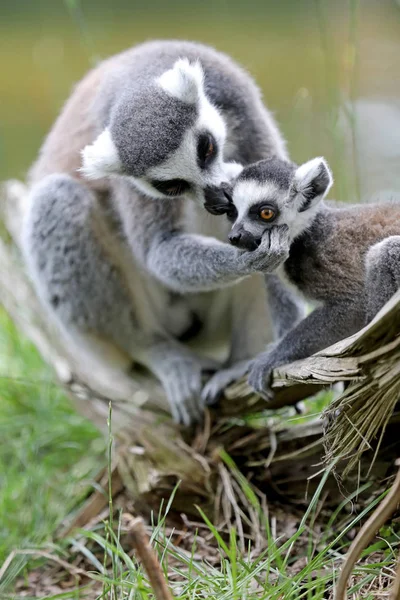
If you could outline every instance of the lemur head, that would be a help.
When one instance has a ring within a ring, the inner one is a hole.
[[[204,188],[231,181],[242,169],[234,163],[224,163],[223,152],[226,136],[226,127],[220,112],[209,102],[204,89],[204,74],[199,62],[191,63],[186,59],[180,59],[171,68],[138,89],[127,89],[115,103],[112,109],[109,125],[91,145],[85,147],[82,153],[83,161],[82,171],[86,177],[93,179],[117,175],[127,176],[140,191],[153,198],[185,196],[204,201]]]
[[[300,166],[277,158],[272,158],[258,162],[244,168],[235,182],[230,194],[226,192],[226,198],[222,201],[221,196],[215,199],[214,206],[205,206],[214,214],[226,214],[233,224],[229,239],[232,244],[252,251],[258,247],[266,230],[275,226],[284,224],[288,226],[290,239],[293,240],[311,224],[319,209],[318,204],[328,192],[333,182],[329,167],[323,158],[315,158]]]

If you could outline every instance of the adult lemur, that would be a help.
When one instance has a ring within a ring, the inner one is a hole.
[[[286,235],[274,230],[251,255],[218,240],[227,236],[227,225],[209,216],[204,209],[205,191],[230,181],[241,169],[236,162],[246,164],[274,155],[286,158],[284,143],[251,78],[226,56],[199,44],[176,41],[162,41],[143,44],[105,61],[87,75],[76,88],[46,140],[29,177],[32,188],[23,241],[27,263],[39,295],[77,352],[102,360],[99,375],[115,357],[115,347],[121,351],[116,366],[128,367],[133,361],[150,369],[164,386],[175,419],[186,424],[202,416],[202,368],[209,363],[182,343],[198,329],[215,345],[227,320],[232,341],[229,362],[235,364],[261,350],[270,336],[261,275],[253,274],[273,270],[281,260]],[[280,329],[291,326],[299,311],[288,295],[275,287],[271,292],[274,302],[281,296],[289,310],[281,314]],[[244,284],[227,287],[250,275]]]
[[[332,185],[331,173],[324,159],[316,158],[298,167],[294,164],[275,157],[244,168],[234,185],[231,199],[217,199],[211,209],[214,213],[227,214],[233,224],[229,237],[233,245],[252,251],[258,248],[265,233],[277,229],[287,229],[291,243],[289,256],[280,269],[281,275],[309,299],[318,303],[317,308],[276,344],[256,358],[250,367],[249,384],[267,399],[272,393],[269,386],[271,373],[274,367],[308,356],[357,331],[369,322],[400,286],[400,204],[393,203],[349,206],[321,202]]]

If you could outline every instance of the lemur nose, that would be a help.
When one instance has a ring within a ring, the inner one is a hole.
[[[231,233],[229,236],[229,240],[231,244],[235,246],[239,245],[242,235],[239,233]]]

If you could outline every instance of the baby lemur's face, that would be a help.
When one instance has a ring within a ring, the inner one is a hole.
[[[318,205],[329,190],[333,181],[329,167],[323,158],[315,158],[297,168],[295,164],[276,158],[263,160],[244,168],[236,180],[230,193],[225,188],[212,205],[208,202],[205,207],[214,214],[226,214],[233,224],[229,237],[230,242],[234,245],[247,250],[255,250],[261,242],[263,234],[272,227],[284,224],[288,226],[290,239],[293,240],[311,224],[318,211]]]
[[[207,98],[204,83],[204,75],[200,62],[191,63],[186,59],[180,59],[172,67],[155,78],[131,90],[129,86],[117,101],[112,111],[109,125],[92,144],[86,146],[82,153],[83,161],[82,172],[90,179],[119,175],[129,179],[134,186],[151,198],[169,198],[185,196],[203,203],[207,189],[232,181],[241,170],[240,164],[224,162],[223,153],[227,134],[224,120],[220,112]]]

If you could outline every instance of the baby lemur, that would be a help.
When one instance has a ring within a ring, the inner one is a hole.
[[[181,41],[161,41],[145,43],[102,62],[78,84],[49,134],[30,173],[31,192],[23,232],[24,254],[37,292],[79,362],[95,364],[94,371],[111,385],[117,374],[130,373],[132,362],[148,368],[163,384],[175,420],[187,424],[201,417],[204,404],[202,370],[211,363],[187,347],[187,340],[200,331],[212,349],[222,341],[230,343],[229,365],[239,364],[261,350],[272,336],[261,272],[273,270],[281,260],[281,232],[275,230],[254,253],[244,253],[224,242],[229,224],[212,218],[203,208],[209,190],[231,181],[241,169],[237,163],[247,164],[274,155],[286,158],[285,145],[274,121],[264,105],[254,81],[227,56],[200,44]],[[273,320],[287,329],[298,316],[297,303],[281,288],[272,287],[270,292],[274,305],[285,302]]]
[[[278,272],[308,299],[317,302],[315,310],[279,341],[257,357],[250,365],[249,384],[265,398],[271,397],[270,379],[273,368],[310,355],[354,333],[370,321],[400,286],[400,203],[345,205],[322,201],[332,185],[330,169],[324,159],[316,158],[300,166],[278,158],[273,158],[245,167],[234,184],[231,198],[216,200],[213,213],[226,213],[233,224],[229,237],[231,243],[239,248],[255,251],[266,232],[278,228],[287,228],[291,246],[286,259]]]

